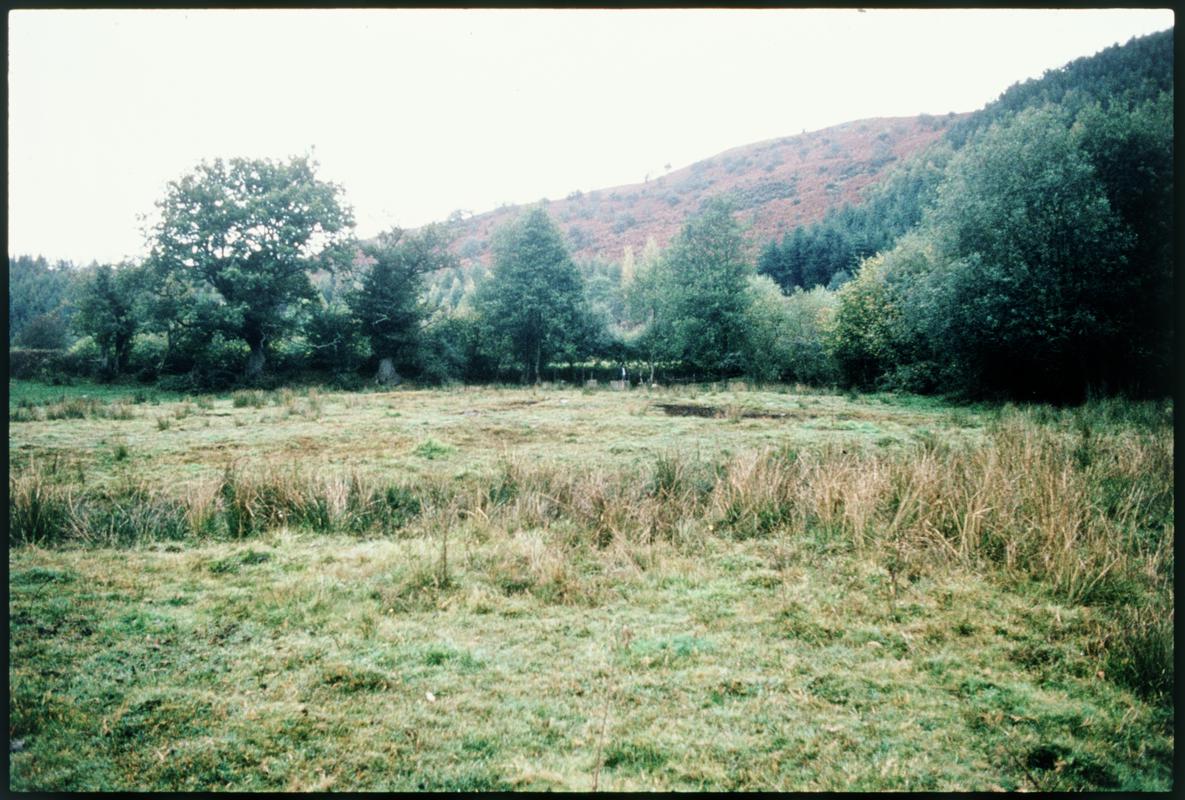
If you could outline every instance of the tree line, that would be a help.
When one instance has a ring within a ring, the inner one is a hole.
[[[626,365],[647,381],[733,377],[990,397],[1077,401],[1089,392],[1151,394],[1171,392],[1173,317],[1172,80],[1170,31],[1108,50],[1010,90],[941,141],[901,165],[858,206],[844,206],[768,245],[753,260],[733,208],[724,200],[709,201],[664,250],[651,244],[637,258],[628,250],[620,263],[574,263],[566,239],[540,205],[494,234],[491,267],[456,305],[429,303],[429,278],[457,271],[447,226],[393,231],[359,242],[340,188],[319,179],[309,159],[213,161],[168,185],[143,262],[76,269],[23,257],[10,262],[10,355],[66,350],[70,333],[80,336],[63,364],[109,376],[129,375],[195,389],[285,380],[306,371],[350,382],[541,380],[558,369],[570,377],[591,363]]]
[[[900,167],[857,206],[846,206],[764,248],[757,267],[787,291],[822,286],[837,289],[829,345],[844,385],[965,395],[1076,401],[1091,392],[1160,395],[1172,392],[1174,319],[1173,296],[1173,31],[1169,30],[1115,46],[1005,91],[998,100],[951,126],[941,140]]]

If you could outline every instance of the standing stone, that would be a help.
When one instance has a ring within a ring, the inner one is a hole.
[[[381,385],[387,386],[400,384],[402,379],[395,369],[392,358],[383,358],[380,362],[378,372],[376,376],[376,382]]]

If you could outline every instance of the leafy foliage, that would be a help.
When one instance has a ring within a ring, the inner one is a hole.
[[[389,359],[395,368],[406,371],[416,369],[419,350],[420,330],[427,313],[422,297],[424,276],[431,272],[452,267],[455,260],[446,252],[447,241],[444,229],[438,226],[430,226],[421,231],[410,232],[394,229],[361,246],[364,257],[369,263],[358,289],[349,295],[349,303],[363,334],[369,341],[373,353],[381,359]]]
[[[1099,103],[1086,107],[1077,115],[1074,127],[1080,147],[1092,165],[1113,211],[1131,236],[1123,285],[1112,285],[1105,312],[1125,335],[1113,337],[1100,357],[1106,364],[1107,379],[1116,385],[1137,387],[1147,393],[1169,393],[1173,371],[1174,271],[1173,93],[1164,91],[1156,97],[1139,104],[1128,113],[1106,112]]]
[[[294,330],[302,310],[316,298],[307,272],[315,264],[327,264],[343,256],[342,237],[352,224],[352,214],[338,202],[339,187],[315,179],[315,164],[303,157],[287,162],[239,159],[202,163],[190,174],[170,184],[165,197],[159,204],[162,219],[155,229],[151,260],[161,287],[156,313],[167,321],[165,327],[200,328],[207,341],[215,330],[242,340],[249,347],[248,374],[256,377],[263,369],[267,344]]]
[[[1139,105],[1130,113],[1103,114],[1092,104],[1074,118],[1058,107],[1026,110],[992,126],[950,160],[934,203],[916,230],[882,255],[865,261],[856,282],[842,294],[834,344],[847,380],[856,385],[882,384],[919,391],[947,390],[973,396],[996,395],[1077,402],[1089,391],[1165,391],[1172,321],[1165,299],[1171,287],[1169,203],[1164,185],[1171,186],[1170,102],[1160,99]]]
[[[746,347],[744,354],[744,372],[757,380],[773,381],[782,379],[791,360],[789,351],[790,337],[788,328],[787,299],[773,280],[765,276],[751,276],[748,283],[749,301],[746,311],[747,325]]]
[[[1105,366],[1098,357],[1101,344],[1119,333],[1114,316],[1107,311],[1113,294],[1128,295],[1125,251],[1130,250],[1130,237],[1112,211],[1102,185],[1074,137],[1054,110],[1026,110],[1008,123],[991,127],[978,144],[953,159],[929,225],[940,249],[961,262],[961,268],[951,272],[950,338],[964,387],[975,395],[1005,387],[1024,396],[1057,397],[1097,383]]]
[[[542,368],[553,358],[572,360],[584,344],[581,334],[588,329],[589,312],[585,301],[583,282],[569,255],[561,234],[541,207],[530,211],[515,223],[499,231],[494,244],[494,267],[492,276],[479,287],[475,305],[496,352],[505,360],[517,365],[524,380],[540,381]]]
[[[52,311],[32,318],[21,329],[15,343],[19,346],[24,348],[42,350],[60,350],[65,349],[70,337],[69,327],[61,311]]]
[[[356,320],[348,307],[340,303],[313,305],[305,326],[306,360],[311,367],[337,373],[350,372],[358,367],[366,355],[366,344]]]
[[[867,388],[871,386],[884,367],[896,360],[892,332],[897,311],[892,290],[887,284],[883,258],[879,256],[864,262],[856,278],[839,290],[840,305],[836,313],[832,348],[839,363],[845,380],[848,384]]]
[[[783,366],[781,379],[819,386],[833,385],[839,380],[838,366],[830,347],[830,343],[838,301],[836,293],[821,286],[809,291],[798,290],[784,299],[782,336],[779,341]]]
[[[931,163],[942,168],[922,180],[917,225],[879,256],[865,260],[855,286],[842,294],[833,344],[848,383],[933,391],[1077,401],[1091,392],[1156,394],[1170,391],[1172,329],[1172,93],[1149,76],[1171,67],[1171,54],[1164,53],[1165,34],[1133,42],[1132,51],[1107,51],[1009,94],[980,114]],[[780,265],[774,248],[763,261],[772,274]],[[880,200],[896,190],[890,182]]]
[[[938,186],[953,152],[949,145],[939,143],[895,170],[882,182],[872,187],[863,203],[857,206],[846,205],[830,210],[819,223],[798,227],[783,236],[781,242],[770,241],[763,250],[758,263],[758,272],[770,276],[788,293],[799,287],[806,289],[821,286],[836,287],[852,277],[861,260],[890,247],[895,240],[920,222],[923,211],[934,204]]]
[[[666,357],[682,362],[695,372],[712,375],[739,374],[744,364],[747,344],[746,315],[749,296],[746,290],[753,266],[745,259],[740,227],[725,202],[712,202],[700,215],[688,222],[671,245],[662,262],[667,273],[656,314],[661,329],[666,331],[663,341]]]
[[[833,208],[817,223],[792,229],[760,249],[755,273],[737,211],[776,198],[797,198],[797,185],[770,177],[742,192],[722,187],[662,252],[651,239],[637,260],[628,246],[620,263],[570,258],[592,218],[628,230],[646,206],[634,192],[614,217],[595,192],[570,198],[579,213],[561,209],[567,240],[541,205],[487,239],[487,231],[471,228],[454,259],[441,227],[389,232],[359,245],[346,239],[352,222],[337,187],[318,180],[310,160],[207,162],[168,187],[146,264],[79,268],[24,256],[9,259],[9,343],[24,346],[16,369],[33,374],[133,371],[144,380],[163,375],[174,389],[219,388],[259,380],[266,361],[273,381],[310,367],[351,385],[368,357],[378,361],[380,376],[405,372],[429,383],[518,377],[539,382],[547,369],[573,380],[649,372],[647,379],[748,377],[924,392],[1072,401],[1094,394],[1166,395],[1173,376],[1174,259],[1172,31],[1113,48],[1007,90],[999,100],[947,128],[945,137],[868,189],[862,204]],[[896,158],[887,129],[878,136],[870,158],[829,173],[835,189],[858,170],[876,171]],[[732,155],[691,166],[691,176],[708,180],[707,171],[742,172],[753,155]],[[771,149],[761,166],[772,175],[781,157]],[[838,151],[839,144],[822,135],[817,144]]]
[[[629,341],[647,363],[650,371],[649,381],[653,382],[656,362],[665,356],[672,336],[671,321],[662,311],[664,300],[674,288],[671,274],[655,242],[651,238],[636,265],[630,253],[626,263],[628,270],[623,268],[623,281],[624,317],[636,328]]]
[[[75,304],[78,310],[73,322],[79,333],[90,336],[100,348],[104,372],[118,374],[126,372],[134,339],[140,324],[134,305],[143,283],[144,274],[141,268],[130,265],[114,268],[109,265],[99,265],[85,272],[77,284]]]
[[[53,349],[63,346],[69,334],[69,322],[74,310],[70,302],[73,282],[78,270],[71,262],[61,261],[51,265],[44,257],[10,256],[8,262],[8,332],[10,346],[15,343],[43,350],[47,344]],[[44,330],[30,332],[29,336],[21,337],[27,327],[35,323]]]
[[[1173,30],[1168,30],[1141,37],[1137,37],[1122,45],[1114,45],[1094,55],[1077,59],[1060,68],[1047,71],[1042,77],[1013,85],[980,112],[952,125],[945,136],[955,147],[962,147],[993,124],[1023,110],[1052,104],[1061,106],[1072,115],[1097,102],[1109,111],[1122,111],[1139,102],[1173,90]]]

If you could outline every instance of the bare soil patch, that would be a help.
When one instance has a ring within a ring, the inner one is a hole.
[[[742,418],[763,419],[784,419],[791,418],[796,415],[785,412],[776,412],[759,409],[744,409],[734,412],[724,408],[693,404],[671,403],[660,403],[655,406],[670,416],[693,416],[709,418],[726,418],[730,416],[738,416]]]

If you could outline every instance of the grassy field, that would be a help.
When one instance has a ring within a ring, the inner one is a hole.
[[[1172,404],[1107,401],[1072,409],[945,405],[936,399],[726,386],[626,391],[488,388],[357,393],[281,390],[188,398],[129,387],[57,386],[10,382],[10,788],[24,790],[667,790],[1165,790],[1173,788]]]

